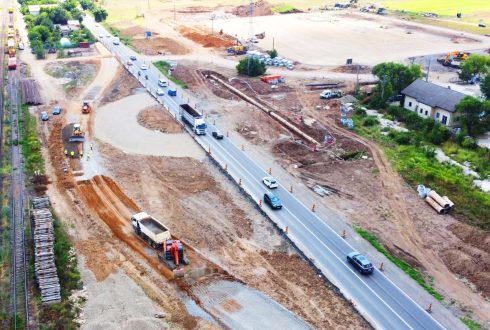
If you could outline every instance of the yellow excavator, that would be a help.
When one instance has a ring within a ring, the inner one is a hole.
[[[456,51],[448,53],[444,58],[439,58],[438,61],[440,63],[444,66],[458,66],[459,68],[459,63],[465,60],[469,57],[470,53],[466,52],[465,52]]]

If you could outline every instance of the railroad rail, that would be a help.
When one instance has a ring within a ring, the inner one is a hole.
[[[26,240],[25,233],[26,223],[24,213],[26,202],[25,195],[23,168],[23,160],[19,141],[21,138],[19,126],[19,116],[21,113],[19,74],[18,70],[10,71],[9,69],[8,74],[7,95],[9,102],[8,108],[11,128],[10,131],[10,160],[11,170],[10,197],[10,215],[11,245],[11,313],[13,321],[13,328],[16,329],[23,327],[29,328],[30,320],[28,283],[27,270]],[[14,21],[14,13],[8,13],[8,8],[3,8],[3,13],[1,37],[1,45],[3,54],[1,62],[2,84],[5,73],[5,53],[4,49],[6,36],[6,18],[11,25]],[[8,6],[15,7],[15,1],[7,1]]]

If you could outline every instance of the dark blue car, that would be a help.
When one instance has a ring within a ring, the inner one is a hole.
[[[371,262],[363,255],[357,252],[352,252],[347,255],[347,261],[353,265],[357,270],[363,274],[369,274],[373,273],[374,269],[374,268]]]
[[[270,192],[268,192],[264,194],[264,202],[269,205],[272,209],[280,209],[282,208],[282,204],[279,198],[272,193]]]

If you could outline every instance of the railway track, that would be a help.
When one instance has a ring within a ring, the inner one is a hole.
[[[26,200],[25,195],[23,168],[23,159],[19,142],[21,138],[19,126],[19,118],[21,111],[19,74],[17,70],[12,71],[8,70],[8,82],[6,88],[9,106],[8,107],[10,122],[10,159],[11,171],[10,194],[10,217],[9,222],[11,233],[11,305],[12,325],[14,329],[18,329],[29,328],[30,321],[29,304],[29,294],[28,289],[26,243],[25,229],[27,225],[24,214]],[[2,15],[1,48],[2,54],[1,67],[2,79],[5,75],[5,56],[6,24],[13,24],[14,20],[13,14],[8,14],[8,7],[2,7]],[[14,1],[6,1],[1,4],[4,5],[15,7]],[[6,109],[2,106],[2,119]],[[3,79],[2,80],[2,91],[4,90]]]

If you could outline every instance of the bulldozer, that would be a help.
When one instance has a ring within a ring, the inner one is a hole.
[[[447,54],[445,57],[436,60],[444,66],[460,66],[455,64],[454,62],[458,63],[463,61],[467,59],[471,53],[467,52],[454,51]]]
[[[181,265],[187,265],[190,263],[186,256],[184,252],[184,246],[180,240],[166,240],[164,246],[164,252],[159,255],[159,259],[167,265],[172,271],[175,278],[184,277],[184,272],[181,267]]]
[[[83,114],[87,114],[91,112],[91,108],[88,101],[83,101],[82,112]]]

